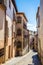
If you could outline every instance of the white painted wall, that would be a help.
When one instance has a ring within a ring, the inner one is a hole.
[[[13,16],[13,8],[15,13],[16,13],[15,9],[11,1],[11,10],[9,7],[9,0],[7,0],[7,4],[6,7],[7,5],[6,15],[6,19],[8,22],[9,33],[9,37],[13,36],[12,35],[12,28]]]

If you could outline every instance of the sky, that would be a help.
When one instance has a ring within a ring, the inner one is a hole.
[[[36,31],[36,15],[37,9],[40,4],[40,0],[16,0],[16,4],[18,9],[18,12],[24,12],[28,20],[27,26],[29,30]]]

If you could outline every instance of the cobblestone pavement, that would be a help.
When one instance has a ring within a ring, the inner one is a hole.
[[[37,53],[33,51],[31,51],[27,56],[22,59],[17,63],[14,65],[41,65],[41,64],[38,57]]]
[[[31,50],[25,55],[20,57],[16,57],[11,59],[8,61],[7,61],[3,64],[0,65],[41,65],[41,64],[38,57],[37,52],[35,52],[32,50]]]

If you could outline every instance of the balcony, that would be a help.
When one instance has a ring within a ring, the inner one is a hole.
[[[21,23],[22,19],[19,15],[17,18],[17,23]]]
[[[22,44],[21,41],[18,41],[17,44],[17,48],[21,48],[22,45],[20,44]]]
[[[21,29],[18,29],[17,31],[17,35],[20,36],[21,36],[22,32],[21,34]]]
[[[4,55],[4,48],[3,48],[1,49],[0,50],[0,57]]]

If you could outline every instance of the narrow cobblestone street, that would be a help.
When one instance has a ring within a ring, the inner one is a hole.
[[[43,1],[41,0],[42,1],[38,0],[0,0],[0,65],[41,65],[42,64],[43,65]],[[41,3],[41,8],[40,6]]]
[[[17,63],[14,65],[41,65],[41,64],[38,57],[37,52],[31,51],[32,52],[28,53],[29,54]]]
[[[37,52],[36,52],[32,50],[30,50],[27,54],[21,57],[17,57],[13,58],[12,59],[8,61],[1,65],[41,65],[40,60],[39,60]]]

